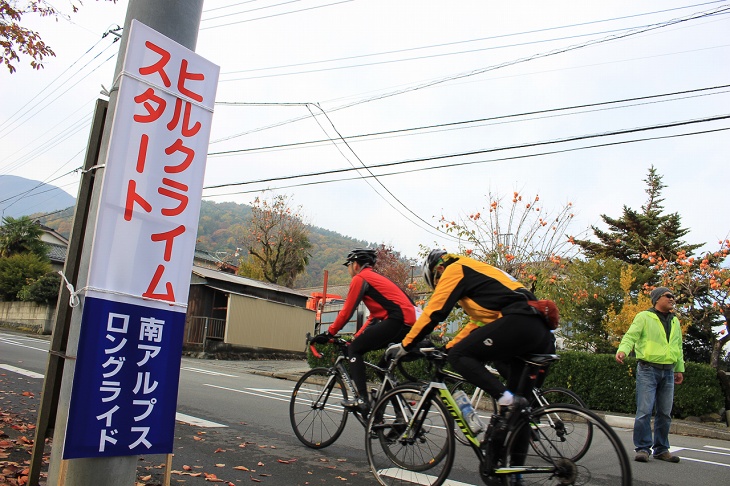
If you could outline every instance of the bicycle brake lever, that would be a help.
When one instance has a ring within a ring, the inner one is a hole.
[[[310,350],[315,358],[320,359],[324,356],[318,351],[314,345],[310,343]]]

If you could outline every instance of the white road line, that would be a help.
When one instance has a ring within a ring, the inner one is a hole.
[[[227,425],[217,423],[177,412],[176,415],[176,420],[182,422],[195,426],[201,427],[214,428],[227,428]]]
[[[15,373],[23,375],[28,377],[41,379],[44,378],[44,375],[12,366],[13,365],[0,364],[0,369],[4,369]]]
[[[679,451],[692,451],[725,456],[730,456],[730,449],[710,446],[706,446],[704,447],[720,449],[720,451],[716,451],[703,449],[690,448],[680,447],[675,448],[670,446],[670,452],[675,453]]]
[[[286,396],[282,397],[275,394],[269,393],[262,393],[257,389],[238,389],[208,384],[203,385],[219,389],[261,397],[267,398],[271,398],[282,401],[289,402],[290,400],[290,396]],[[279,390],[282,392],[290,393],[285,390]]]
[[[378,471],[378,475],[390,477],[401,480],[405,480],[411,483],[423,485],[428,485],[433,483],[436,478],[435,476],[428,475],[397,468],[388,468],[386,469],[382,469]],[[471,486],[471,483],[465,483],[448,479],[442,484],[445,486]]]
[[[717,462],[698,459],[681,456],[683,462],[684,461],[688,461],[701,463],[713,465],[716,465],[730,468],[730,464],[719,463]]]
[[[0,339],[16,339],[21,341],[25,341],[41,343],[47,343],[50,341],[31,337],[14,335],[12,334],[0,333]]]
[[[227,374],[223,373],[206,370],[202,369],[187,367],[181,367],[181,370],[189,371],[204,374],[219,376],[234,377],[234,378],[239,376],[237,375]]]
[[[707,445],[705,447],[712,449],[716,449],[724,451],[726,451],[730,452],[730,448],[721,447],[717,446]]]
[[[36,350],[43,352],[47,352],[48,350],[47,349],[39,348],[22,344],[18,341],[13,340],[4,338],[0,338],[0,341],[14,346],[26,348]]]

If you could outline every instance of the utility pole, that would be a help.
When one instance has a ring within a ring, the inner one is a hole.
[[[75,367],[75,360],[78,349],[82,315],[80,307],[74,307],[71,314],[67,342],[65,347],[63,373],[61,380],[49,470],[48,484],[56,486],[85,486],[99,484],[110,486],[132,486],[135,482],[138,459],[136,455],[130,456],[100,457],[63,460],[62,455],[66,432]],[[103,177],[118,93],[118,79],[124,63],[130,25],[135,19],[190,50],[195,50],[204,0],[130,0],[127,11],[113,83],[110,93],[108,110],[101,142],[99,161],[95,175],[100,181]],[[89,215],[82,228],[84,236],[79,260],[78,279],[74,284],[77,289],[86,287],[89,272],[91,247],[100,199],[101,184],[95,184],[90,199]],[[62,301],[58,305],[67,305]]]

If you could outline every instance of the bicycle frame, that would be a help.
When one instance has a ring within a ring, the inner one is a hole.
[[[420,424],[425,417],[424,411],[424,405],[432,399],[432,395],[437,394],[439,399],[445,406],[454,422],[459,428],[472,445],[478,449],[480,444],[479,441],[469,428],[459,408],[446,384],[442,382],[431,382],[424,391],[406,431],[407,433],[416,426]]]
[[[451,417],[467,439],[471,447],[481,464],[488,460],[485,451],[481,446],[481,442],[469,428],[460,410],[446,384],[444,380],[463,380],[462,376],[444,369],[437,365],[436,368],[435,379],[440,381],[433,381],[427,384],[405,433],[410,434],[413,430],[417,431],[425,418],[424,410],[435,393],[448,411]],[[550,473],[555,470],[555,464],[547,464],[543,466],[517,466],[497,468],[493,469],[492,474],[498,475],[531,474],[539,474]],[[530,387],[538,403],[542,406],[546,404],[544,399],[540,396],[538,388]],[[529,366],[523,370],[523,376],[529,376]],[[486,441],[491,430],[488,429],[485,439]],[[538,429],[536,432],[544,436],[543,432]],[[510,433],[504,438],[506,443]],[[529,416],[522,419],[529,420]],[[533,365],[539,369],[538,365]]]
[[[317,408],[320,403],[326,403],[329,398],[329,394],[333,387],[336,374],[342,378],[349,395],[355,397],[359,395],[346,367],[344,363],[346,359],[344,355],[340,354],[335,361],[331,368],[328,380],[322,392],[313,402]],[[393,377],[393,371],[397,363],[393,362],[386,368],[382,368],[369,362],[365,362],[365,366],[384,374],[382,382],[378,388],[374,399],[376,401],[387,391],[397,386],[397,382]],[[367,419],[361,412],[350,411],[364,428],[367,426]]]

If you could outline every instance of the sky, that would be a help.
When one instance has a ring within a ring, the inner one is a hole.
[[[600,215],[621,216],[623,205],[638,210],[647,200],[645,180],[652,165],[663,178],[664,212],[679,212],[690,243],[707,243],[705,250],[717,249],[730,230],[727,189],[730,142],[730,80],[730,1],[670,0],[520,2],[407,0],[206,0],[196,52],[221,67],[203,193],[205,201],[249,203],[258,196],[287,195],[310,224],[373,243],[385,243],[408,257],[417,257],[420,245],[457,250],[458,242],[437,229],[441,215],[452,221],[485,210],[489,193],[501,198],[508,207],[515,190],[530,200],[538,194],[543,214],[554,214],[569,203],[574,216],[566,234],[589,237],[591,224],[606,229]],[[75,197],[95,99],[111,86],[118,45],[106,31],[124,23],[127,1],[116,2],[88,1],[68,19],[28,19],[26,25],[37,30],[58,55],[37,72],[23,62],[14,75],[0,69],[0,173],[52,183]]]

